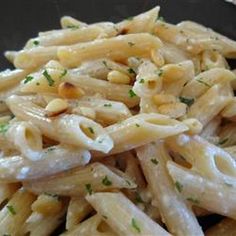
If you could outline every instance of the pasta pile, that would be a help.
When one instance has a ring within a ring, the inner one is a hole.
[[[16,236],[20,235],[43,236],[51,235],[64,221],[65,225],[57,235],[68,236],[113,236],[120,235],[167,236],[236,235],[236,98],[233,92],[236,87],[236,74],[228,65],[226,58],[236,59],[236,42],[196,23],[189,21],[183,21],[176,25],[167,23],[159,15],[159,6],[149,11],[117,23],[101,22],[88,25],[68,16],[62,17],[61,22],[62,29],[40,32],[37,37],[29,40],[21,51],[6,51],[5,56],[17,68],[13,70],[6,70],[0,73],[0,147],[1,151],[0,166],[0,235]],[[223,221],[204,232],[198,222],[197,217],[215,214],[225,216]]]

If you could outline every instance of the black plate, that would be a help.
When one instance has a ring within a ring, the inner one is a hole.
[[[98,21],[112,21],[116,22],[129,16],[135,15],[151,8],[157,5],[161,5],[161,15],[168,21],[174,23],[188,19],[201,23],[231,38],[236,40],[236,6],[221,0],[133,0],[7,0],[1,1],[0,14],[0,69],[4,69],[10,66],[3,56],[4,50],[19,50],[29,38],[36,36],[38,31],[44,31],[52,29],[59,28],[60,17],[64,15],[69,15],[90,23]],[[222,218],[218,216],[213,217],[204,217],[199,220],[204,229],[208,227]]]

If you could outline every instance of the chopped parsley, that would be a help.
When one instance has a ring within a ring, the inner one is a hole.
[[[159,162],[154,158],[152,158],[151,161],[153,164],[158,165]]]
[[[180,182],[176,181],[175,184],[175,186],[179,193],[180,192],[181,193],[183,189],[183,186]]]
[[[105,219],[107,219],[109,218],[105,215],[103,215],[101,216]]]
[[[128,185],[131,186],[131,185],[130,181],[126,179],[127,180],[125,180]]]
[[[112,104],[110,103],[106,103],[108,104],[104,104],[104,107],[112,107]]]
[[[32,76],[26,76],[24,81],[24,85],[25,84],[29,82],[35,78]]]
[[[128,42],[129,46],[132,47],[135,45],[133,42]]]
[[[38,40],[34,40],[33,43],[36,47],[37,46],[39,45],[39,41]]]
[[[144,202],[139,193],[137,191],[135,194],[135,202],[138,203],[144,203]]]
[[[44,70],[43,75],[46,79],[48,82],[49,86],[53,86],[55,82],[50,75],[47,70]]]
[[[88,127],[89,131],[93,134],[94,134],[94,131],[92,127]]]
[[[141,233],[141,230],[136,220],[134,219],[136,218],[132,218],[131,223],[132,226],[135,230],[136,231],[139,233]]]
[[[140,84],[141,82],[141,84],[145,82],[145,81],[142,77],[139,81]]]
[[[156,69],[156,73],[160,78],[163,74],[163,70],[161,69],[157,70]]]
[[[136,125],[135,123],[136,127],[140,127],[140,125],[136,123]]]
[[[133,20],[134,17],[132,16],[129,17],[125,19],[129,21]]]
[[[136,72],[131,68],[129,68],[128,71],[130,74],[136,74]]]
[[[81,27],[78,25],[67,25],[66,28],[73,29],[79,29]]]
[[[8,130],[9,128],[9,124],[7,123],[3,124],[0,124],[0,132],[1,134],[5,134]]]
[[[194,198],[190,197],[185,200],[187,200],[192,203],[195,204],[199,204],[200,203],[199,200],[198,200]]]
[[[109,70],[111,70],[108,65],[106,61],[103,60],[102,62],[105,67]]]
[[[156,20],[159,21],[165,22],[165,20],[162,16],[158,16]]]
[[[226,143],[226,142],[230,139],[226,138],[221,140],[218,142],[218,145],[222,145]]]
[[[64,69],[64,70],[60,76],[60,78],[63,78],[67,73],[68,72],[67,69]]]
[[[9,234],[3,234],[3,236],[12,236]]]
[[[194,102],[194,98],[189,98],[180,96],[179,99],[181,103],[184,103],[190,107]]]
[[[133,90],[131,88],[129,91],[129,97],[132,98],[136,96],[137,96]]]
[[[15,215],[16,215],[16,212],[13,206],[12,205],[8,205],[6,206],[10,214]]]
[[[50,152],[56,149],[55,147],[49,147],[47,150],[47,152]]]
[[[228,187],[233,187],[233,185],[229,183],[225,182],[224,184]]]
[[[208,87],[212,87],[211,86],[200,78],[201,79],[196,79],[196,81]]]
[[[108,178],[106,175],[102,180],[103,185],[107,186],[111,186],[112,184],[112,183]]]
[[[45,195],[58,199],[56,200],[59,200],[59,195],[46,192],[44,192],[44,196]]]
[[[41,84],[38,82],[35,84],[38,86]]]
[[[85,184],[85,187],[88,194],[91,195],[93,191],[92,190],[91,184]]]

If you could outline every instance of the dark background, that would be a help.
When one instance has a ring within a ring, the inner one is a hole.
[[[1,1],[0,14],[0,70],[9,66],[3,55],[4,50],[19,50],[29,38],[36,36],[37,32],[55,28],[59,28],[60,17],[64,15],[69,15],[90,23],[93,22],[106,20],[117,21],[132,15],[135,15],[157,5],[161,5],[161,13],[167,21],[175,23],[182,20],[191,19],[210,27],[236,40],[236,7],[230,3],[227,3],[222,0],[6,0]]]

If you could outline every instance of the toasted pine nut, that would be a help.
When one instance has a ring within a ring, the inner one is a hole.
[[[45,215],[45,216],[54,215],[58,214],[61,210],[62,208],[62,202],[56,197],[44,194],[40,195],[39,195],[38,199],[32,204],[32,210],[38,213]]]
[[[48,116],[54,116],[62,113],[66,111],[68,107],[68,103],[65,100],[58,98],[55,99],[49,102],[45,109],[47,117]]]
[[[153,96],[153,102],[158,106],[163,105],[161,104],[175,103],[177,100],[175,96],[168,94],[157,94]]]
[[[190,118],[183,121],[183,123],[187,125],[189,128],[188,133],[192,135],[201,133],[201,132],[203,128],[203,126],[200,121],[194,118]]]
[[[127,75],[118,71],[114,70],[112,71],[111,71],[108,73],[107,80],[111,82],[111,83],[124,84],[129,84],[130,82],[130,77]]]
[[[93,120],[95,120],[96,116],[96,112],[91,108],[87,107],[77,107],[73,109],[72,112],[73,113],[78,114],[84,116]]]
[[[164,104],[158,107],[158,110],[161,114],[170,116],[172,118],[178,118],[184,115],[185,115],[185,114],[187,110],[187,105],[183,103],[179,103],[178,102],[174,103]]]
[[[80,98],[85,94],[84,90],[80,88],[73,85],[73,84],[66,82],[64,82],[60,84],[58,88],[58,93],[61,97],[69,99],[76,99]]]

